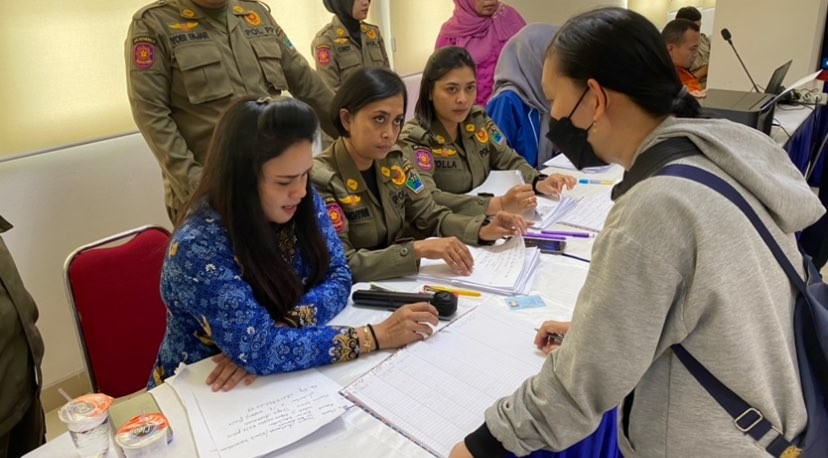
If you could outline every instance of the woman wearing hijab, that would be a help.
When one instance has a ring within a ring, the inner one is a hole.
[[[390,67],[382,36],[377,26],[363,22],[367,17],[371,0],[322,0],[326,9],[335,15],[331,22],[320,30],[312,43],[312,52],[315,58],[317,71],[325,83],[336,92],[344,80],[356,70],[363,67]]]
[[[541,81],[545,51],[560,27],[537,23],[528,25],[506,42],[494,72],[494,91],[486,109],[489,115],[507,139],[508,144],[536,168],[541,169],[544,163],[553,156],[553,144],[545,137],[549,126],[543,121],[549,117],[549,104],[544,97]]]
[[[442,26],[436,42],[435,49],[451,46],[457,46],[466,48],[475,61],[477,69],[477,97],[474,104],[485,106],[492,92],[493,78],[499,55],[508,39],[517,33],[527,23],[516,10],[496,0],[454,0],[455,8],[452,17]]]

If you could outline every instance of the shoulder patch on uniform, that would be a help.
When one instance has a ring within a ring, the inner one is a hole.
[[[487,143],[489,139],[488,133],[487,132],[485,128],[481,128],[476,132],[475,136],[478,141],[483,144]]]
[[[486,129],[488,132],[491,139],[497,144],[502,145],[505,139],[502,132],[494,122],[491,118],[486,124]]]
[[[329,45],[320,45],[316,47],[315,55],[315,59],[318,64],[324,66],[328,66],[331,62],[331,51]]]
[[[408,171],[406,182],[406,187],[408,188],[416,194],[421,193],[425,188],[421,178],[417,172],[412,169]]]
[[[342,209],[338,203],[331,203],[326,205],[327,214],[336,232],[340,233],[344,231],[346,222],[344,213]]]
[[[261,18],[257,12],[253,11],[248,11],[244,16],[245,21],[252,26],[257,27],[262,24],[261,23]]]
[[[134,67],[143,70],[151,68],[155,62],[156,54],[155,41],[136,41],[134,38],[133,43],[133,63]]]
[[[434,169],[434,162],[433,157],[430,151],[424,148],[419,148],[415,150],[415,161],[418,167],[422,170],[428,172]]]

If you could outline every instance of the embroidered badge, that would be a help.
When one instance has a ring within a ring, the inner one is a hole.
[[[481,128],[475,135],[476,139],[481,143],[487,143],[489,138],[488,134],[485,129]]]
[[[465,126],[465,130],[470,133],[475,131],[475,127],[474,124],[468,124]]]
[[[416,194],[418,194],[423,191],[425,187],[418,173],[412,170],[408,172],[408,176],[406,182],[406,186],[412,191]]]
[[[376,32],[372,29],[368,29],[365,33],[368,39],[372,40],[376,40],[377,36]]]
[[[283,39],[283,42],[288,49],[293,49],[294,47],[294,46],[290,40],[286,35]]]
[[[437,135],[436,134],[435,139],[439,144],[444,144],[446,140],[444,139],[446,138],[441,135]]]
[[[390,177],[390,169],[384,166],[380,169],[382,175],[386,177]]]
[[[253,11],[249,11],[244,17],[247,23],[253,26],[259,26],[261,23],[261,19],[257,13]]]
[[[195,17],[195,13],[193,10],[186,8],[181,12],[181,13],[183,17],[190,18],[191,18]]]
[[[415,153],[416,162],[420,169],[427,172],[432,170],[434,166],[433,158],[431,154],[428,150],[424,149],[418,149]]]
[[[458,152],[454,149],[445,147],[443,148],[438,148],[433,150],[433,154],[436,155],[443,157],[450,157],[455,156]]]
[[[343,45],[348,43],[349,39],[344,37],[339,37],[341,38],[336,38],[334,39],[334,43],[338,45]]]
[[[406,181],[406,177],[404,171],[397,165],[391,166],[391,181],[396,185],[400,186],[404,185]]]
[[[341,207],[337,204],[328,204],[326,208],[327,210],[328,216],[336,232],[339,233],[343,232],[345,228],[345,219],[343,211]]]
[[[356,191],[358,187],[358,183],[356,180],[352,179],[348,179],[346,182],[346,186],[353,191]]]
[[[489,135],[496,144],[502,144],[505,139],[503,134],[500,130],[494,123],[493,121],[489,120],[486,124],[486,130],[488,130]]]
[[[361,202],[361,197],[357,195],[349,195],[340,199],[339,200],[340,203],[346,205],[355,205]]]
[[[136,67],[140,69],[147,69],[153,66],[155,59],[155,46],[145,42],[135,43],[133,53],[134,57],[133,60]]]
[[[244,8],[240,6],[237,5],[233,7],[233,12],[236,14],[240,14],[244,12]]]
[[[176,30],[180,30],[184,32],[187,32],[197,27],[200,24],[197,22],[188,22],[186,23],[179,23],[169,24],[169,28]]]
[[[342,28],[341,27],[336,29],[336,34],[339,36],[344,36],[346,33],[346,31]]]
[[[331,54],[329,48],[320,46],[316,50],[316,60],[318,64],[325,66],[329,65],[331,61]]]

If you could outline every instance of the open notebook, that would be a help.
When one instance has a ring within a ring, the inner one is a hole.
[[[439,456],[448,456],[452,446],[482,424],[485,409],[498,399],[512,393],[525,379],[539,372],[545,357],[533,347],[534,332],[532,324],[497,307],[492,303],[484,303],[424,341],[403,348],[356,381],[341,391],[343,395],[433,454]],[[489,301],[502,301],[496,297]]]

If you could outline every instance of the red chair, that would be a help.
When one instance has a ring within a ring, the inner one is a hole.
[[[166,308],[160,296],[160,273],[171,233],[159,226],[144,226],[105,238],[78,248],[67,259],[64,266],[64,277],[68,299],[73,308],[77,330],[84,351],[86,368],[89,375],[93,391],[119,397],[133,393],[145,387],[153,367],[166,327]]]

